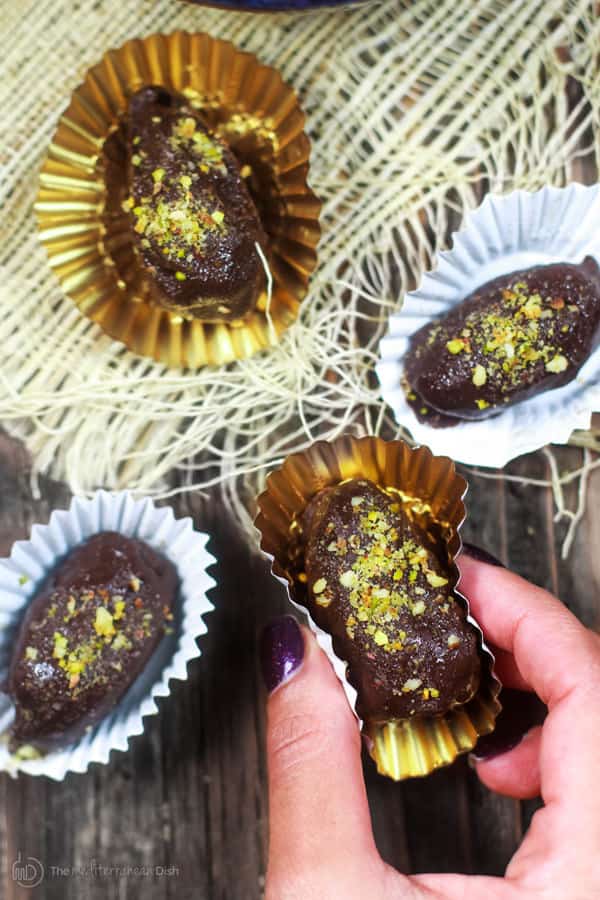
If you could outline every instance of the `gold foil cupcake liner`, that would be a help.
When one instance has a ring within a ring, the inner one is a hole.
[[[218,365],[249,356],[277,342],[283,331],[295,320],[317,260],[320,202],[307,185],[310,145],[304,130],[304,117],[294,93],[275,69],[261,64],[252,54],[238,50],[232,43],[203,34],[178,31],[168,35],[155,34],[144,39],[131,40],[118,49],[108,51],[72,95],[70,105],[61,118],[42,168],[36,208],[41,240],[64,290],[84,313],[113,338],[122,342],[132,351],[173,367],[197,368],[207,364]],[[184,94],[235,152],[269,239],[267,260],[273,281],[272,290],[263,292],[253,313],[238,322],[208,322],[186,318],[155,305],[148,299],[134,253],[131,234],[116,191],[106,192],[104,174],[106,141],[113,164],[126,156],[119,125],[131,93],[153,83]]]
[[[272,562],[272,573],[287,586],[291,601],[307,614],[307,594],[305,586],[293,576],[296,570],[293,536],[294,524],[315,494],[326,487],[356,477],[366,478],[384,488],[397,490],[404,503],[410,505],[415,519],[424,525],[434,523],[440,530],[447,548],[451,574],[456,586],[460,576],[455,560],[461,549],[460,529],[466,514],[463,499],[467,489],[467,482],[457,473],[453,462],[448,457],[435,457],[426,447],[412,448],[403,441],[387,442],[380,438],[343,436],[332,442],[317,442],[305,451],[289,456],[280,468],[269,476],[266,489],[257,500],[259,511],[255,524],[261,535],[261,548]],[[494,658],[485,644],[481,630],[469,613],[468,601],[455,588],[454,593],[478,635],[478,646],[483,666],[481,684],[472,700],[441,716],[392,721],[382,725],[362,725],[370,753],[380,773],[397,780],[428,774],[438,767],[449,764],[460,754],[473,749],[479,737],[491,732],[501,707],[498,698],[501,686],[493,671]],[[346,665],[335,654],[332,639],[307,616],[320,645],[328,655],[343,683],[351,705],[355,708],[356,692],[345,676]]]

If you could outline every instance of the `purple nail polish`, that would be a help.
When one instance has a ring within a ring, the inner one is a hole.
[[[463,545],[463,549],[466,554],[473,559],[493,566],[505,568],[503,563],[487,551],[472,544],[465,542]]]
[[[490,734],[480,738],[472,754],[476,760],[489,760],[516,747],[531,729],[543,722],[547,713],[547,708],[537,696],[533,693],[509,689],[503,689],[499,698],[502,705],[502,710],[496,722],[495,730]]]
[[[293,676],[302,663],[304,654],[304,639],[298,623],[292,616],[283,616],[276,619],[265,627],[260,639],[259,651],[261,667],[264,680],[267,689],[270,693]]]

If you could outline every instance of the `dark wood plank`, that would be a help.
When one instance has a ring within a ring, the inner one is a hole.
[[[174,897],[225,900],[253,900],[261,895],[266,861],[267,799],[264,754],[264,698],[256,667],[255,642],[261,623],[286,608],[283,589],[269,577],[266,564],[243,542],[215,493],[208,502],[195,495],[176,501],[179,514],[192,514],[197,525],[212,534],[210,548],[220,561],[213,572],[219,584],[213,595],[217,609],[208,619],[209,633],[201,642],[203,656],[191,665],[188,681],[174,684],[171,696],[160,703],[160,715],[147,720],[145,734],[133,740],[127,754],[114,754],[110,767],[95,767],[84,776],[69,776],[61,785],[42,779],[0,777],[0,848],[4,897],[17,900],[33,894],[12,882],[11,865],[19,852],[39,858],[47,868],[46,882],[33,893],[50,900],[121,898],[164,900]],[[395,785],[377,775],[369,760],[364,764],[377,843],[385,859],[405,871],[447,870],[501,874],[537,807],[497,797],[481,786],[465,759],[427,779]],[[569,560],[561,563],[559,553],[565,527],[554,525],[550,490],[487,480],[470,474],[469,513],[463,537],[487,548],[525,576],[560,593],[572,609],[593,627],[600,621],[597,585],[600,573],[594,549],[600,528],[597,512],[600,472],[590,479],[588,509]],[[26,455],[16,442],[0,439],[0,552],[7,553],[14,538],[25,537],[33,521],[46,521],[52,508],[67,504],[68,492],[61,486],[43,479],[38,501],[31,496]],[[51,866],[88,867],[94,862],[109,866],[176,866],[178,876],[80,879],[52,874]],[[548,478],[548,463],[539,453],[513,463],[508,471],[537,478]],[[581,456],[579,449],[559,449],[561,468],[578,466]],[[574,501],[575,486],[565,493],[570,504]]]

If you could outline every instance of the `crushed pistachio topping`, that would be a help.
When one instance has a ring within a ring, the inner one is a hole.
[[[534,377],[534,372],[540,369],[556,374],[566,371],[570,361],[560,352],[560,335],[570,331],[570,324],[564,322],[567,315],[572,323],[579,316],[579,308],[573,304],[566,304],[564,298],[550,293],[532,291],[524,281],[518,281],[506,288],[484,308],[477,307],[462,320],[460,331],[444,341],[448,353],[468,359],[476,353],[485,359],[471,367],[471,381],[476,388],[483,388],[487,383],[494,390],[504,393]],[[441,328],[438,324],[430,330],[426,345],[431,346],[441,334]],[[480,398],[474,402],[479,409],[486,409],[490,404]],[[556,321],[559,315],[563,321]]]
[[[224,215],[220,210],[212,210],[188,187],[176,182],[171,185],[165,179],[155,183],[166,189],[166,193],[142,198],[131,210],[135,219],[134,230],[149,242],[153,241],[167,258],[173,261],[182,260],[190,253],[201,251],[209,234],[218,235],[226,230]],[[185,280],[185,274],[178,271],[175,277],[179,280]]]
[[[208,171],[214,168],[225,175],[226,169],[223,158],[223,148],[219,142],[200,127],[193,117],[181,117],[175,124],[170,142],[173,149],[179,151],[183,148],[197,158],[201,171]]]
[[[461,639],[457,634],[452,634],[448,636],[447,644],[450,649],[456,649],[461,643]]]
[[[169,141],[175,160],[173,167],[157,166],[150,171],[147,165],[141,169],[143,178],[148,178],[147,196],[129,197],[121,204],[124,211],[133,215],[135,231],[141,236],[141,244],[147,250],[153,241],[168,260],[194,260],[193,252],[200,253],[209,234],[216,236],[226,231],[225,212],[217,207],[217,200],[208,191],[195,189],[194,183],[204,174],[215,171],[226,176],[227,170],[224,160],[224,148],[218,140],[203,130],[194,118],[184,116],[175,121]],[[132,166],[141,167],[147,157],[143,150],[131,156]],[[185,274],[179,271],[175,277],[180,281],[185,280]],[[179,174],[172,174],[173,168]]]
[[[106,678],[106,673],[98,665],[103,658],[105,665],[117,670],[123,666],[119,661],[105,656],[109,652],[131,651],[137,641],[141,641],[151,636],[153,615],[152,611],[144,611],[142,598],[135,594],[143,584],[137,576],[132,576],[125,590],[120,593],[112,593],[106,588],[91,589],[65,594],[57,591],[56,602],[50,603],[43,619],[36,625],[38,629],[48,625],[55,619],[68,628],[68,622],[77,617],[82,617],[85,624],[70,632],[63,627],[63,631],[54,630],[49,649],[26,646],[24,653],[25,660],[33,662],[38,661],[46,654],[50,654],[57,666],[64,674],[69,689],[75,698],[81,690],[83,678],[87,684]],[[164,605],[162,614],[166,620],[173,620],[173,615],[168,607]],[[134,591],[134,598],[129,604],[125,596],[127,589]],[[60,607],[61,615],[57,615]]]
[[[402,689],[403,692],[409,692],[416,691],[422,684],[422,680],[418,678],[410,678],[403,684]]]
[[[113,650],[128,650],[132,648],[132,643],[122,631],[119,631],[113,640],[111,646]]]
[[[433,569],[434,559],[425,547],[420,546],[411,536],[402,540],[396,526],[395,515],[401,506],[394,502],[386,509],[374,508],[369,496],[353,496],[349,499],[356,514],[357,529],[350,536],[331,540],[332,531],[326,532],[324,547],[327,553],[340,558],[351,552],[352,556],[337,578],[342,588],[347,591],[351,610],[345,621],[347,635],[354,639],[357,629],[378,647],[390,653],[406,650],[406,632],[399,628],[400,609],[409,615],[420,616],[426,613],[428,603],[437,602],[437,596],[446,599],[443,595],[437,595],[434,601],[425,599],[430,587],[440,588],[448,584],[448,579]],[[327,587],[326,578],[319,578],[313,586],[313,595],[323,594]]]

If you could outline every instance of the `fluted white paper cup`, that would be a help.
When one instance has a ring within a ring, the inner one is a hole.
[[[188,661],[201,654],[196,639],[207,631],[202,617],[214,608],[206,595],[215,582],[205,571],[215,560],[206,549],[207,535],[194,530],[191,517],[176,519],[170,507],[156,507],[149,498],[136,500],[127,492],[110,493],[99,490],[92,499],[74,498],[68,510],[54,511],[47,525],[33,525],[30,540],[15,543],[9,558],[0,560],[0,679],[6,679],[16,636],[26,608],[45,578],[69,552],[94,534],[105,531],[115,531],[127,537],[140,539],[168,558],[175,565],[179,578],[179,590],[176,603],[173,634],[165,636],[143,670],[115,707],[82,738],[65,747],[34,759],[23,759],[9,752],[7,730],[13,718],[13,705],[7,694],[0,694],[0,770],[15,774],[20,771],[33,775],[45,775],[60,782],[68,772],[85,772],[91,763],[107,763],[112,750],[126,751],[129,738],[142,733],[144,717],[157,713],[156,697],[168,696],[170,679],[186,680]]]
[[[383,397],[393,411],[397,422],[409,430],[416,442],[428,445],[435,454],[445,454],[462,463],[501,468],[514,458],[550,443],[566,443],[574,429],[588,429],[593,411],[600,411],[600,348],[593,353],[571,383],[509,407],[496,416],[472,422],[462,422],[450,428],[435,428],[419,421],[407,401],[401,382],[406,354],[411,336],[427,322],[445,313],[491,279],[521,269],[558,262],[579,263],[588,255],[600,262],[600,186],[571,185],[566,188],[547,187],[535,193],[519,191],[506,195],[488,195],[478,209],[467,215],[463,229],[453,235],[453,249],[439,254],[436,267],[424,276],[418,289],[407,294],[400,312],[391,316],[387,336],[381,341],[379,362],[376,368]]]

